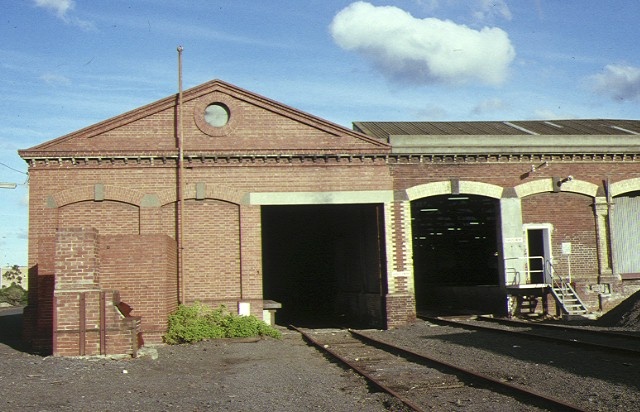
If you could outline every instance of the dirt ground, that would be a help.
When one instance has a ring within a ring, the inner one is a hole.
[[[631,329],[640,330],[640,291],[638,291],[622,302],[617,306],[599,318],[597,323],[601,326],[621,327]]]
[[[155,348],[137,359],[111,359],[101,358],[79,359],[41,356],[25,352],[19,340],[21,310],[0,308],[0,410],[13,411],[119,411],[171,411],[175,410],[194,411],[305,411],[309,410],[350,412],[357,410],[375,411],[404,410],[386,395],[370,392],[365,382],[358,376],[330,362],[317,351],[302,341],[298,334],[284,330],[283,340],[220,340],[191,345],[163,346]]]
[[[336,365],[304,342],[298,334],[283,329],[283,340],[218,340],[191,345],[161,346],[149,350],[138,359],[76,358],[45,357],[27,352],[20,342],[22,308],[0,308],[0,410],[15,411],[108,411],[116,410],[139,411],[208,411],[284,411],[402,411],[407,410],[385,394],[374,392],[359,376]],[[627,329],[640,329],[640,291],[595,323]],[[625,407],[634,396],[624,385],[609,385],[601,375],[613,370],[605,361],[601,374],[588,385],[594,393],[619,397],[619,410],[632,410]],[[564,388],[574,393],[586,385],[590,371],[567,375],[565,371],[550,370],[547,380],[557,376],[563,380],[554,389]],[[506,361],[490,351],[480,355],[472,352],[481,342],[456,348],[461,358],[475,364],[481,357],[483,362],[502,365]],[[420,338],[424,345],[435,340],[424,340],[425,326],[417,324],[410,327],[384,333],[400,341]],[[593,359],[582,366],[592,369]],[[496,341],[486,343],[487,347],[495,347]]]

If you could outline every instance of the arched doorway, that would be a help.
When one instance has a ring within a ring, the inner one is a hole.
[[[455,194],[446,194],[417,199],[411,202],[413,250],[416,291],[416,302],[419,309],[479,310],[485,312],[504,309],[504,294],[500,291],[498,231],[499,200],[479,195]]]

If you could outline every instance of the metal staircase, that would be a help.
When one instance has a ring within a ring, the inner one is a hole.
[[[583,316],[588,314],[588,310],[575,291],[572,287],[569,282],[567,282],[560,276],[556,275],[551,262],[547,261],[548,269],[547,273],[549,273],[551,278],[551,291],[556,301],[560,306],[565,315],[572,316]]]

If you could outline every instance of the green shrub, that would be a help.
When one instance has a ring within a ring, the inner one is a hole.
[[[281,336],[280,332],[276,329],[268,325],[254,316],[245,316],[231,315],[229,318],[229,322],[226,327],[227,333],[227,337],[241,337],[266,336],[276,338],[280,338]]]
[[[15,283],[7,287],[0,289],[0,302],[8,303],[15,306],[19,306],[26,305],[27,303],[28,292],[21,287],[22,286],[15,284]]]
[[[192,343],[204,340],[220,338],[239,337],[267,336],[277,338],[281,337],[279,331],[253,316],[239,316],[228,312],[224,306],[214,309],[197,302],[193,306],[179,305],[178,309],[169,316],[168,323],[168,330],[164,337],[164,341],[169,344]]]

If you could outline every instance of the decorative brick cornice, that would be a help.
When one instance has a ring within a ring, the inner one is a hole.
[[[211,165],[250,164],[298,164],[302,163],[325,164],[329,163],[356,164],[364,163],[389,164],[491,164],[553,162],[557,163],[622,162],[640,162],[640,153],[629,153],[611,154],[607,153],[561,154],[500,154],[448,155],[430,154],[412,155],[373,153],[330,153],[325,152],[316,154],[287,152],[277,153],[188,153],[184,156],[184,167],[193,167]],[[77,167],[90,166],[94,167],[125,166],[176,166],[178,156],[174,153],[99,153],[58,153],[30,151],[21,155],[28,163],[30,167]]]
[[[297,154],[280,153],[276,154],[185,154],[184,159],[184,168],[205,166],[249,164],[253,165],[302,164],[340,164],[344,165],[353,164],[388,164],[388,155],[380,154],[344,154],[340,153],[304,154]],[[23,156],[31,168],[90,167],[177,167],[178,156],[174,154],[170,155],[152,155],[148,154],[114,155],[107,154],[95,155],[48,155],[44,153],[37,153],[27,157]]]
[[[433,163],[440,164],[473,163],[514,163],[561,162],[635,162],[640,160],[640,153],[631,152],[629,153],[576,153],[572,154],[556,153],[551,152],[543,154],[534,154],[522,153],[518,154],[504,153],[450,154],[393,154],[388,156],[389,163],[396,164]]]

